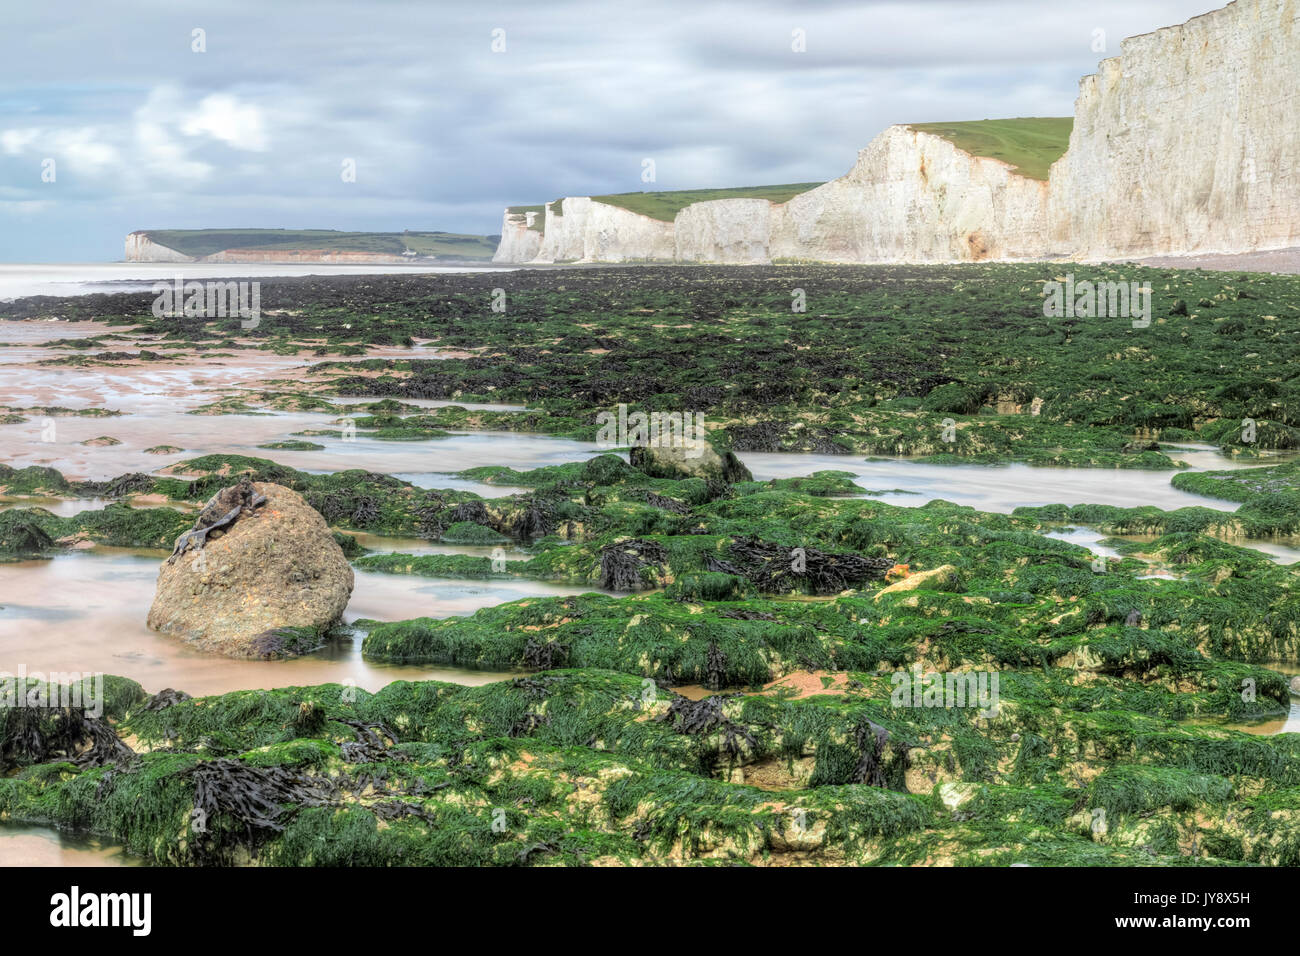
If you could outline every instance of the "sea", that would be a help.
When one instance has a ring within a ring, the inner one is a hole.
[[[509,267],[472,265],[372,264],[158,263],[113,262],[112,263],[0,264],[0,302],[34,295],[69,296],[97,293],[150,291],[155,283],[164,281],[254,278],[431,273],[466,273],[508,270]]]

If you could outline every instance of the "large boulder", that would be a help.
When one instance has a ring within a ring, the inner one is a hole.
[[[698,477],[715,484],[728,484],[753,480],[751,472],[730,449],[719,453],[708,440],[698,440],[690,446],[635,446],[630,449],[629,460],[632,465],[650,477],[672,479]]]
[[[319,644],[321,635],[342,616],[354,585],[353,571],[323,518],[294,491],[273,483],[253,483],[255,506],[247,506],[231,521],[205,533],[200,546],[182,545],[160,570],[155,598],[147,619],[149,627],[185,640],[198,648],[237,657],[279,658],[293,656]],[[227,488],[214,497],[202,514],[220,512],[235,489]]]

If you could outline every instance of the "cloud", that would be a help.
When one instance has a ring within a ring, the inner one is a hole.
[[[153,121],[144,116],[138,116],[134,126],[135,162],[132,169],[138,174],[143,173],[157,186],[161,180],[163,184],[188,183],[198,183],[208,178],[215,169],[211,164],[189,158],[186,145],[179,141],[164,124]]]
[[[7,155],[30,155],[53,158],[67,169],[92,176],[99,175],[120,161],[119,151],[107,139],[110,131],[96,126],[71,129],[30,128],[7,129],[0,133],[0,146]]]
[[[0,134],[0,146],[7,155],[19,155],[35,144],[40,137],[41,133],[40,129],[28,128],[26,129],[9,129]]]
[[[238,150],[263,151],[269,147],[261,110],[255,105],[240,102],[236,97],[226,94],[212,94],[202,100],[193,114],[184,120],[179,127],[188,136],[208,135],[221,141]]]

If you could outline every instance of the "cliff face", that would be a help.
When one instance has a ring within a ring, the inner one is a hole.
[[[863,150],[850,173],[778,205],[759,199],[717,200],[686,206],[669,225],[582,197],[562,200],[565,216],[547,219],[538,255],[522,244],[518,258],[504,239],[496,261],[673,259],[693,262],[752,263],[784,258],[840,262],[940,262],[1050,258],[1109,259],[1173,254],[1238,253],[1300,245],[1300,0],[1239,0],[1182,24],[1123,41],[1121,56],[1103,61],[1097,74],[1082,80],[1068,152],[1052,167],[1050,183],[1021,176],[1004,163],[968,154],[941,137],[903,126],[890,127]]]
[[[773,207],[770,253],[773,258],[813,259],[836,262],[938,262],[1013,259],[1044,255],[1047,231],[1047,183],[1017,175],[1005,162],[970,155],[943,138],[899,125],[886,130],[861,152],[853,169],[845,176]]]
[[[714,200],[692,204],[679,211],[673,222],[675,258],[680,261],[728,263],[764,263],[770,261],[770,242],[774,205],[767,200],[749,198]]]
[[[1047,183],[1019,176],[1001,161],[971,156],[942,138],[899,125],[886,130],[859,154],[858,162],[847,175],[779,204],[756,198],[721,199],[690,204],[670,224],[583,197],[570,197],[549,205],[539,252],[524,260],[529,249],[517,240],[508,246],[505,236],[520,229],[514,214],[506,213],[502,239],[495,262],[665,260],[743,264],[768,262],[775,257],[840,262],[935,262],[1023,258],[1040,255],[1047,242]]]
[[[541,248],[542,232],[532,227],[538,214],[534,212],[512,213],[507,209],[504,214],[501,240],[491,261],[505,263],[520,263],[529,262],[538,257]]]
[[[152,234],[146,231],[133,232],[125,239],[125,259],[130,262],[175,263],[358,264],[426,264],[431,261],[485,262],[488,250],[496,251],[496,238],[438,232],[370,233],[344,233],[326,230],[301,230],[224,229],[220,230],[161,230]],[[372,251],[365,246],[395,248],[400,251]],[[540,232],[534,232],[536,244],[540,242]],[[192,253],[180,252],[187,247]],[[158,238],[173,245],[164,245]]]
[[[1120,56],[1102,62],[1098,73],[1082,80],[1069,149],[1052,169],[1050,211],[1052,240],[1082,258],[1249,251],[1300,245],[1300,6],[1296,0],[1237,0],[1226,7],[1177,25],[1123,41]]]
[[[581,261],[674,260],[673,224],[634,213],[622,208],[597,202],[587,197],[568,197],[546,205],[545,229],[535,262]]]
[[[145,232],[133,232],[126,237],[125,244],[125,260],[129,262],[190,262],[197,261],[192,257],[188,256],[162,245],[153,242]]]

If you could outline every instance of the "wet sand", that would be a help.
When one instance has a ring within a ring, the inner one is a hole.
[[[15,824],[0,824],[0,867],[60,867],[64,866],[91,867],[144,866],[146,861],[125,853],[121,848],[91,837],[61,832],[50,828]]]
[[[0,581],[4,584],[0,621],[0,670],[14,673],[22,666],[29,672],[100,672],[130,677],[152,694],[169,686],[197,696],[243,690],[338,682],[375,692],[393,680],[437,680],[473,685],[509,678],[512,674],[461,669],[369,663],[361,658],[361,636],[342,638],[309,655],[289,661],[236,660],[198,652],[181,641],[149,630],[145,624],[163,554],[157,552],[101,548],[46,559],[0,565]],[[528,597],[577,594],[590,590],[529,581],[479,582],[356,571],[356,585],[344,619],[349,622],[362,618],[391,621],[422,617],[466,616],[481,608]]]
[[[32,349],[0,349],[0,405],[11,408],[58,407],[73,409],[103,408],[124,413],[114,417],[46,416],[29,412],[25,423],[0,426],[0,459],[13,466],[41,465],[59,468],[69,479],[102,480],[135,471],[150,473],[182,459],[218,453],[268,457],[293,468],[320,473],[359,468],[412,477],[419,486],[468,490],[491,498],[523,491],[438,476],[481,465],[505,465],[521,469],[585,458],[600,452],[595,444],[510,432],[481,432],[413,442],[380,441],[360,434],[345,442],[341,437],[313,436],[310,440],[325,447],[319,451],[266,450],[258,446],[298,438],[296,432],[337,429],[348,415],[318,412],[265,412],[235,415],[189,414],[226,397],[252,397],[277,379],[299,389],[309,380],[309,366],[302,358],[243,348],[226,358],[177,357],[159,361],[83,368],[35,365],[36,358],[68,353],[35,349],[33,344],[67,336],[67,329],[76,328],[82,337],[113,328],[95,323],[0,322],[0,341],[27,341]],[[434,357],[431,349],[371,349],[371,357]],[[472,409],[520,410],[522,406],[469,403]],[[104,435],[121,443],[100,447],[83,444]],[[445,407],[457,402],[428,400],[415,403],[423,407]],[[181,451],[159,455],[147,449],[172,445]],[[353,398],[338,403],[345,406],[368,400]]]
[[[1159,268],[1197,269],[1234,272],[1264,272],[1284,274],[1300,274],[1300,247],[1276,250],[1231,254],[1208,254],[1185,256],[1162,256],[1136,260],[1141,265]]]

